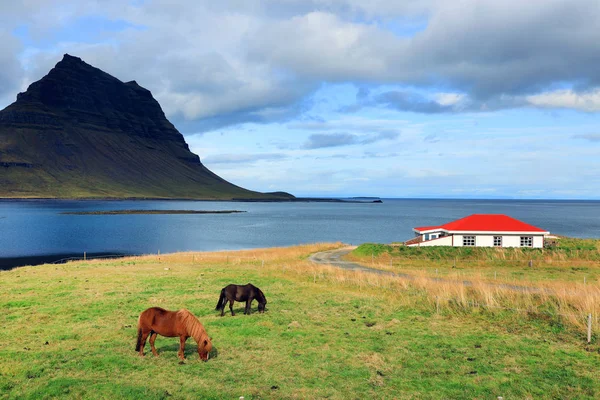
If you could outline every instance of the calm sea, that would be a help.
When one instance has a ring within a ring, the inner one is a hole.
[[[600,201],[439,200],[435,199],[383,199],[383,203],[321,203],[317,202],[271,203],[162,201],[0,201],[0,268],[28,262],[50,261],[71,255],[94,254],[142,254],[197,250],[198,251],[254,248],[337,241],[353,244],[368,242],[390,243],[412,238],[412,227],[440,224],[475,213],[503,213],[557,234],[583,238],[600,238]],[[247,212],[234,214],[159,215],[62,215],[66,211],[124,210],[125,209],[241,210]]]

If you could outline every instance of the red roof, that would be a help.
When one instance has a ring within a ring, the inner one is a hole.
[[[450,231],[466,231],[471,232],[482,231],[505,232],[547,232],[547,231],[502,214],[474,214],[440,226],[430,226],[413,228],[417,231],[425,231],[435,229]]]
[[[439,226],[426,226],[422,227],[418,227],[414,228],[415,230],[420,231],[425,231],[437,229],[441,229],[441,227]]]

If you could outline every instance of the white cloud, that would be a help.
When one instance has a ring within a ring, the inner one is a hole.
[[[526,106],[546,107],[557,103],[561,106],[598,112],[595,95],[575,99],[567,93],[546,94],[547,89],[560,82],[573,82],[595,94],[600,83],[600,50],[596,28],[600,23],[600,4],[595,0],[561,0],[503,1],[489,0],[431,1],[289,0],[284,2],[272,0],[224,1],[160,0],[124,4],[119,0],[51,2],[32,0],[27,2],[3,2],[0,8],[0,19],[9,31],[18,26],[26,26],[33,47],[42,39],[63,31],[79,18],[89,16],[124,21],[139,28],[103,33],[101,43],[77,43],[77,36],[38,48],[29,47],[20,53],[23,65],[33,66],[28,75],[30,80],[38,79],[66,52],[72,53],[124,80],[136,80],[154,92],[170,117],[190,121],[213,119],[199,130],[248,121],[269,121],[292,117],[303,111],[300,104],[324,82],[345,82],[378,86],[382,84],[408,85],[421,91],[434,93],[432,103],[425,103],[417,96],[401,96],[401,109],[414,112],[456,112]],[[5,57],[15,58],[21,50],[4,46]],[[0,97],[10,90],[6,85],[0,91]],[[531,101],[520,101],[521,96],[531,96]]]
[[[574,109],[587,112],[600,112],[600,89],[596,89],[588,92],[578,93],[570,89],[560,90],[527,96],[527,101],[534,106],[549,108],[565,108]]]
[[[460,103],[465,101],[467,97],[465,94],[457,93],[436,93],[434,96],[435,101],[439,104],[443,106],[454,106]]]

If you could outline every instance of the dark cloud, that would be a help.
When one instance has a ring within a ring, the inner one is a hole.
[[[370,91],[368,88],[363,87],[359,87],[356,95],[357,101],[359,101],[365,99],[369,97]]]
[[[378,95],[373,99],[373,103],[383,105],[387,107],[401,111],[406,111],[424,113],[438,113],[451,112],[455,110],[454,106],[440,104],[432,100],[427,99],[421,95],[413,92],[403,91],[390,91]]]
[[[586,140],[592,142],[600,142],[600,134],[579,134],[577,135],[573,135],[572,137],[576,139],[581,139]]]
[[[509,0],[500,2],[493,0],[466,0],[458,8],[454,2],[435,2],[428,10],[429,19],[426,28],[412,37],[400,37],[385,29],[385,25],[363,24],[345,20],[339,15],[313,13],[262,27],[249,49],[252,59],[279,67],[305,79],[319,79],[337,82],[361,82],[408,85],[425,90],[442,87],[449,91],[463,93],[471,99],[472,107],[459,108],[424,100],[410,93],[397,93],[381,99],[386,105],[409,111],[427,113],[487,110],[530,105],[519,97],[543,92],[565,83],[572,85],[579,91],[600,85],[600,51],[596,29],[600,22],[600,4],[595,0],[528,2]],[[366,98],[365,91],[359,90],[359,100]],[[344,111],[353,111],[358,108],[354,105]],[[290,40],[300,45],[289,46]],[[352,38],[344,42],[343,37]]]
[[[400,134],[399,128],[396,127],[397,123],[395,121],[393,128],[390,124],[377,121],[369,121],[365,120],[357,121],[350,119],[349,120],[321,121],[301,121],[288,124],[288,128],[293,129],[311,131],[317,131],[321,132],[334,130],[348,132],[362,137],[361,143],[370,140],[365,137],[369,134],[371,138],[378,138],[367,143],[379,140],[390,139],[396,139]]]
[[[404,112],[411,112],[428,114],[478,112],[485,112],[513,108],[535,106],[526,96],[501,96],[484,100],[470,98],[466,94],[456,93],[437,93],[426,96],[415,90],[392,90],[377,94],[373,94],[368,97],[357,97],[357,103],[340,108],[340,112],[354,113],[368,107],[383,107]]]
[[[432,143],[436,143],[440,141],[439,137],[435,134],[430,134],[426,136],[425,135],[424,140],[423,138],[424,142]]]
[[[304,149],[314,149],[336,147],[360,144],[369,144],[384,140],[392,140],[398,137],[400,133],[394,132],[382,132],[384,133],[366,134],[361,135],[349,133],[317,134],[310,135],[307,142],[303,146]]]
[[[393,131],[383,131],[375,134],[366,135],[361,139],[360,143],[363,144],[368,144],[373,143],[384,140],[391,140],[395,139],[401,135],[397,132]]]
[[[308,141],[304,144],[303,148],[308,149],[314,149],[334,147],[344,146],[349,145],[356,144],[360,142],[358,136],[353,134],[345,133],[335,133],[331,134],[314,134],[309,136]]]

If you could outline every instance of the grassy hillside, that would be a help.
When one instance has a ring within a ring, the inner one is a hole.
[[[235,198],[254,199],[289,199],[294,197],[283,193],[265,194],[243,189],[220,178],[202,165],[187,162],[182,159],[191,154],[177,142],[147,138],[140,138],[117,132],[103,131],[99,134],[96,130],[78,126],[67,130],[47,129],[42,132],[28,127],[8,130],[0,125],[0,162],[17,164],[6,167],[0,166],[0,198],[166,198],[231,200]],[[3,136],[10,142],[4,143]]]
[[[580,326],[553,312],[560,306],[554,297],[499,290],[492,296],[499,308],[484,308],[475,303],[483,294],[475,287],[447,293],[454,298],[435,303],[436,287],[402,279],[344,271],[312,264],[305,260],[310,253],[340,246],[333,243],[287,248],[215,253],[187,253],[20,268],[0,274],[0,325],[0,398],[143,398],[147,399],[214,398],[351,398],[398,399],[459,398],[599,398],[600,382],[597,378],[600,356],[596,335],[591,346],[586,344]],[[185,365],[177,362],[178,339],[158,337],[156,344],[161,356],[140,358],[134,351],[138,314],[150,305],[174,309],[186,307],[198,316],[212,337],[215,350],[209,363],[199,362],[192,338],[187,343]],[[243,316],[241,303],[236,316],[219,317],[214,310],[220,289],[227,284],[251,282],[262,288],[268,299],[266,314],[256,314],[256,302],[251,316]],[[529,312],[516,312],[508,308],[528,302]]]

